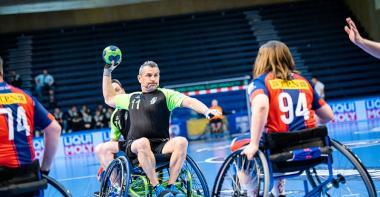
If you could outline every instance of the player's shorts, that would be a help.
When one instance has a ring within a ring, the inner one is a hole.
[[[222,119],[218,118],[214,119],[212,119],[208,122],[211,123],[220,123],[218,122],[222,123]]]
[[[169,138],[164,138],[162,139],[149,139],[150,144],[153,154],[162,154],[162,151],[165,145],[169,140]],[[129,158],[137,158],[137,155],[131,151],[131,147],[132,143],[136,140],[127,140],[123,141],[119,141],[118,144],[119,150],[125,152]]]

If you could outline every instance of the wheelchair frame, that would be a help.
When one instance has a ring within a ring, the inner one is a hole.
[[[346,180],[342,175],[338,174],[336,179],[334,177],[333,160],[333,156],[330,151],[327,155],[327,162],[326,162],[328,173],[328,177],[322,182],[316,173],[315,177],[309,172],[313,169],[315,174],[316,172],[315,167],[319,165],[314,166],[300,170],[297,170],[293,172],[287,172],[287,174],[276,176],[273,175],[273,171],[271,157],[272,156],[269,149],[260,149],[255,156],[253,163],[260,163],[261,167],[258,176],[258,187],[261,192],[260,195],[265,196],[263,197],[269,196],[269,192],[273,186],[274,180],[278,179],[287,178],[298,177],[305,171],[308,182],[304,181],[304,188],[305,196],[329,196],[328,191],[334,187],[339,187],[339,184],[344,184]],[[353,152],[345,146],[327,136],[325,138],[325,145],[329,147],[335,148],[337,152],[341,153],[353,166],[358,171],[363,183],[366,187],[369,196],[373,197],[377,196],[376,190],[371,177],[364,166]],[[223,185],[224,177],[228,171],[230,166],[239,159],[242,149],[240,149],[229,155],[221,167],[215,181],[212,192],[212,196],[220,196],[222,191],[221,190]],[[236,187],[236,190],[232,196],[244,196],[247,194],[240,194],[240,189]],[[235,184],[240,184],[240,181],[237,179]],[[263,183],[263,187],[259,186],[261,181]],[[311,185],[312,189],[310,191],[308,183]],[[245,156],[243,157],[248,161]]]
[[[25,195],[25,193],[27,193],[40,190],[40,196],[46,196],[45,190],[49,189],[48,188],[48,185],[51,185],[61,196],[66,197],[72,197],[72,195],[69,190],[68,191],[65,187],[52,177],[42,174],[41,179],[37,181],[21,183],[19,184],[14,184],[10,185],[5,188],[0,189],[0,192],[1,196],[10,196],[14,195],[21,196]],[[21,193],[15,192],[13,191],[15,190],[23,190],[26,191]]]
[[[119,196],[153,196],[153,191],[152,187],[149,183],[149,181],[145,174],[141,168],[137,166],[134,167],[128,157],[124,156],[119,156],[110,163],[106,170],[103,180],[101,181],[100,196],[108,196],[111,194],[115,194]],[[203,175],[198,166],[191,157],[187,155],[184,165],[181,170],[178,179],[183,179],[182,174],[186,180],[187,177],[189,179],[183,182],[176,182],[176,187],[184,186],[186,183],[186,188],[178,188],[190,197],[198,197],[202,196],[209,197],[209,191],[207,183]],[[164,181],[161,181],[165,173],[161,171],[167,170],[167,177],[169,173],[169,161],[164,162],[157,162],[156,166],[156,170],[160,179],[161,184],[165,185],[168,184]],[[198,178],[198,182],[195,186],[202,187],[194,191],[193,186],[193,179]],[[116,181],[120,185],[113,186],[111,182],[114,177],[111,176],[117,176]],[[141,190],[137,191],[133,191],[133,187],[141,187]],[[138,181],[142,183],[142,185],[135,184],[133,181]],[[191,188],[190,190],[186,189],[187,188]],[[116,174],[112,173],[116,171]]]

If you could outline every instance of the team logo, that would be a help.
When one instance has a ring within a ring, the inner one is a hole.
[[[153,97],[150,102],[151,106],[152,105],[157,101],[157,97]]]

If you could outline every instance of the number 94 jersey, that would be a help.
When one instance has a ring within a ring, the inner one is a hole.
[[[0,166],[4,166],[14,168],[19,167],[22,165],[32,163],[35,157],[32,138],[34,129],[38,129],[43,130],[55,119],[38,101],[21,90],[0,81]]]
[[[248,87],[247,91],[251,102],[253,102],[254,97],[260,94],[264,94],[268,96],[269,100],[269,112],[267,120],[266,129],[269,132],[285,132],[298,130],[306,128],[311,128],[316,127],[315,111],[326,104],[324,100],[320,98],[308,80],[298,74],[292,73],[292,80],[286,80],[278,79],[271,73],[266,73],[253,80]]]

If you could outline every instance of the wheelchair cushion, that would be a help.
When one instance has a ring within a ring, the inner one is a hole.
[[[0,196],[14,196],[18,195],[23,196],[28,196],[33,194],[25,194],[28,193],[35,192],[41,189],[45,189],[47,186],[47,179],[41,179],[40,169],[38,160],[34,160],[32,164],[23,166],[19,168],[12,168],[0,167]]]
[[[297,149],[312,147],[325,147],[329,145],[325,143],[328,138],[328,133],[326,127],[318,127],[316,128],[307,129],[286,133],[270,133],[264,135],[264,143],[263,145],[265,149],[269,149],[271,154],[275,154],[279,153],[288,152]],[[291,172],[303,170],[312,167],[321,163],[327,163],[327,157],[320,157],[314,159],[299,161],[293,161],[289,162],[285,161],[279,162],[272,162],[272,168],[274,172]]]

